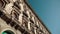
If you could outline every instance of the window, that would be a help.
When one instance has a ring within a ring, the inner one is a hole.
[[[13,27],[17,24],[16,23],[12,21],[10,24],[12,28]]]
[[[24,14],[23,16],[23,20],[28,21],[28,19]]]
[[[14,6],[15,6],[19,9],[21,9],[20,5],[19,7],[19,2],[17,0],[15,3],[14,1]]]
[[[35,23],[39,28],[39,20],[35,17],[34,16]]]
[[[30,18],[32,18],[32,15],[30,11]]]
[[[34,22],[31,18],[30,21],[31,23],[35,23]]]
[[[30,21],[31,23],[35,23],[34,16],[30,11]]]
[[[18,20],[19,18],[19,13],[16,12],[18,11],[13,10],[15,11],[12,11],[11,15],[12,13],[12,18]]]
[[[27,9],[27,5],[26,7],[25,3],[23,7],[26,12]]]
[[[38,31],[39,34],[43,34],[43,31],[41,30]]]
[[[29,15],[25,12],[27,11],[23,12],[23,16],[24,14],[27,18],[28,16]]]
[[[33,33],[34,34],[35,34],[33,24],[31,23],[30,22],[31,26],[31,30]]]
[[[18,17],[19,15],[16,11],[14,14],[16,19],[20,19]]]
[[[28,22],[23,22],[25,23],[25,27],[28,28]]]
[[[34,30],[33,26],[31,29],[31,30],[34,34],[35,33]]]
[[[2,34],[13,34],[15,33],[10,30],[5,30],[7,31],[3,31]]]
[[[43,29],[41,25],[40,26],[41,31]]]
[[[28,28],[28,20],[27,22],[24,18],[23,20],[22,23],[23,21],[23,26],[27,28]]]
[[[14,27],[16,28],[14,29],[18,29],[20,27],[17,23]]]

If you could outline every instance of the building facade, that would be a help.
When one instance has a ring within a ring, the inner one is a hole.
[[[26,1],[27,0],[0,0],[0,34],[51,34],[44,24],[43,23],[38,17],[29,5]]]

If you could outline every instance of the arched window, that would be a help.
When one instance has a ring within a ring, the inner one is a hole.
[[[13,34],[15,33],[10,30],[5,30],[7,31],[3,31],[2,34]]]

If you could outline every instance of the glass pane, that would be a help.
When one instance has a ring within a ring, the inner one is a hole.
[[[14,34],[12,31],[8,30],[4,31],[3,30],[2,34]]]

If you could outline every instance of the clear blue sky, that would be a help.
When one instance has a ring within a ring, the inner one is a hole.
[[[44,23],[51,32],[53,34],[60,34],[60,0],[28,0],[28,1],[36,13],[39,17]]]

